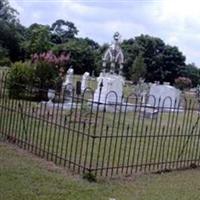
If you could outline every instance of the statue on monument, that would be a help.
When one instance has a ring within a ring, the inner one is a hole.
[[[124,60],[124,56],[122,50],[120,46],[121,40],[121,35],[117,32],[116,32],[113,37],[114,39],[110,46],[109,47],[106,51],[103,57],[103,73],[108,72],[112,74],[115,73],[121,75],[122,73],[123,66]]]

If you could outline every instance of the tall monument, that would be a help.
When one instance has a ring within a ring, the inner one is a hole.
[[[98,86],[95,92],[94,96],[94,100],[95,102],[104,103],[121,103],[122,101],[123,90],[124,80],[122,76],[122,72],[124,60],[124,56],[122,50],[120,46],[120,41],[121,37],[119,33],[118,32],[114,34],[113,38],[114,40],[105,52],[102,61],[102,71],[97,79],[98,83]]]

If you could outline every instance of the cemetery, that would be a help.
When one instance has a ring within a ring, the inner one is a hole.
[[[152,172],[187,168],[191,166],[199,166],[200,147],[199,149],[200,115],[199,109],[198,86],[195,94],[188,96],[184,95],[181,91],[168,83],[161,84],[157,82],[151,83],[147,83],[142,77],[136,85],[127,86],[122,72],[124,61],[124,55],[120,45],[120,33],[115,33],[112,42],[105,52],[102,58],[102,67],[101,72],[97,78],[91,78],[89,72],[84,72],[82,76],[75,76],[73,67],[68,67],[59,91],[51,87],[47,89],[32,87],[15,83],[15,87],[8,88],[9,82],[9,72],[2,75],[0,84],[1,104],[0,110],[1,114],[0,126],[1,134],[6,140],[37,155],[47,159],[78,173],[91,173],[97,176],[112,176],[120,174],[131,174],[139,172]],[[47,95],[39,100],[34,100],[36,94]],[[22,90],[24,95],[18,96]]]
[[[199,47],[200,39],[198,31],[200,27],[198,20],[200,16],[199,8],[200,4],[197,0],[162,0],[158,1],[150,0],[146,1],[116,0],[109,1],[89,0],[61,0],[57,1],[49,0],[0,0],[0,199],[11,200],[75,200],[79,199],[90,200],[152,200],[191,200],[200,199],[200,66]]]

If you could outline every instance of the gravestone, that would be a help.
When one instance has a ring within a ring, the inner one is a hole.
[[[105,103],[113,103],[111,104],[121,103],[122,99],[123,91],[124,80],[122,76],[116,74],[112,74],[106,73],[105,74],[101,73],[99,77],[97,78],[98,84],[98,86],[95,92],[94,97],[94,101],[96,102]],[[100,94],[101,83],[102,85],[101,93]]]
[[[84,91],[88,86],[89,74],[90,76],[89,72],[85,72],[82,77],[81,84],[81,90],[82,94]]]
[[[181,91],[172,86],[168,85],[159,85],[153,84],[150,89],[150,91],[148,101],[148,105],[159,108],[161,108],[164,110],[175,110],[179,108],[180,99]]]
[[[64,87],[69,84],[72,84],[73,86],[73,76],[74,72],[73,68],[70,67],[67,72],[66,77],[63,83],[63,87]]]
[[[73,76],[74,72],[73,68],[70,67],[67,72],[65,80],[62,85],[63,92],[64,98],[64,102],[71,102],[72,98],[73,84]]]
[[[124,60],[124,56],[122,52],[122,50],[120,46],[120,37],[119,33],[115,33],[113,38],[115,39],[106,51],[103,57],[103,66],[102,71],[100,75],[97,79],[98,85],[96,90],[95,91],[93,102],[104,103],[115,104],[122,103],[122,99],[123,91],[124,80],[122,76],[121,77]]]
[[[144,79],[142,79],[140,78],[137,85],[135,86],[134,91],[137,96],[137,97],[141,97],[142,102],[143,104],[147,103],[145,101],[146,97],[145,99],[146,96],[149,92],[149,84],[147,83],[145,83]]]

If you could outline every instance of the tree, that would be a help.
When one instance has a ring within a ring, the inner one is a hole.
[[[65,21],[61,19],[58,20],[52,24],[51,28],[52,34],[52,39],[51,37],[53,43],[59,44],[67,42],[68,40],[75,37],[78,33],[78,31],[74,24],[74,23],[67,21]]]
[[[75,39],[71,39],[67,42],[63,44],[57,45],[56,45],[51,49],[57,54],[59,54],[63,52],[70,53],[70,58],[69,65],[73,66],[75,73],[80,74],[82,74],[87,71],[91,73],[93,72],[91,71],[96,71],[97,67],[96,62],[97,64],[97,59],[99,51],[99,49],[96,49],[96,50],[88,43],[88,39],[78,38],[73,38]]]
[[[176,79],[179,75],[179,71],[181,70],[181,68],[185,66],[185,56],[179,51],[177,47],[172,47],[168,45],[166,45],[162,54],[162,58],[161,56],[162,62],[161,62],[163,73],[163,77],[162,81],[166,81],[172,83],[174,83],[175,77]]]
[[[138,82],[140,78],[144,78],[146,74],[146,64],[144,63],[144,59],[141,52],[140,54],[139,52],[139,54],[135,59],[134,61],[130,72],[132,81],[137,82]]]
[[[10,24],[4,21],[0,20],[0,44],[2,48],[5,52],[4,54],[10,57],[12,61],[15,61],[21,58],[21,47],[20,45],[23,39],[23,35],[20,32],[20,30],[23,28],[19,25],[21,24]]]
[[[20,45],[23,39],[23,36],[24,28],[19,22],[18,17],[17,19],[18,12],[10,6],[8,1],[6,0],[1,0],[0,3],[0,36],[1,56],[8,56],[13,61],[20,59],[22,56],[21,46]]]
[[[91,48],[93,50],[97,50],[101,47],[100,46],[98,43],[91,39],[87,37],[84,39]]]
[[[7,56],[8,54],[8,50],[3,47],[2,46],[0,43],[0,59],[2,59],[2,58]]]
[[[138,53],[138,48],[134,45],[135,43],[135,41],[132,37],[131,39],[125,40],[122,42],[121,47],[123,51],[125,59],[125,61],[123,71],[124,74],[127,79],[131,79],[130,73],[131,69],[132,66],[135,59],[139,52]]]
[[[23,44],[23,46],[26,52],[27,57],[34,53],[40,53],[48,51],[51,48],[52,44],[50,40],[51,35],[49,26],[42,25],[38,24],[32,24],[28,29],[26,35],[26,40]]]
[[[185,77],[177,77],[179,78],[175,79],[175,85],[178,89],[183,90],[191,88],[192,84],[192,82],[189,78]]]
[[[198,69],[196,65],[193,63],[189,64],[188,64],[184,66],[182,66],[178,74],[180,74],[178,75],[182,77],[186,77],[190,79],[191,79],[193,87],[196,87],[199,83],[200,85],[200,69]]]
[[[0,3],[0,20],[5,21],[3,22],[14,23],[18,23],[19,21],[16,16],[18,15],[18,12],[10,6],[8,0],[1,0]]]
[[[176,78],[181,67],[185,65],[185,58],[182,54],[178,49],[177,47],[173,47],[165,44],[160,38],[153,37],[146,35],[141,35],[133,39],[131,39],[123,41],[122,46],[123,51],[124,50],[125,57],[124,72],[125,76],[129,79],[131,78],[130,73],[131,69],[130,69],[135,59],[139,53],[140,51],[143,55],[145,65],[146,63],[146,68],[147,72],[145,78],[146,80],[150,82],[154,82],[155,80],[163,82],[164,81],[168,81],[172,83],[173,83],[175,78]]]
[[[161,59],[160,58],[162,53],[165,46],[164,42],[159,38],[152,37],[147,35],[142,35],[135,38],[136,39],[131,39],[127,40],[122,43],[122,47],[124,51],[125,55],[126,61],[125,60],[124,70],[126,77],[130,79],[131,78],[129,73],[130,71],[131,66],[132,66],[135,59],[139,53],[140,51],[143,55],[144,61],[147,67],[147,71],[145,79],[147,79],[147,81],[152,81],[160,79],[160,78],[162,74],[162,69],[159,69],[161,65],[160,64]]]

